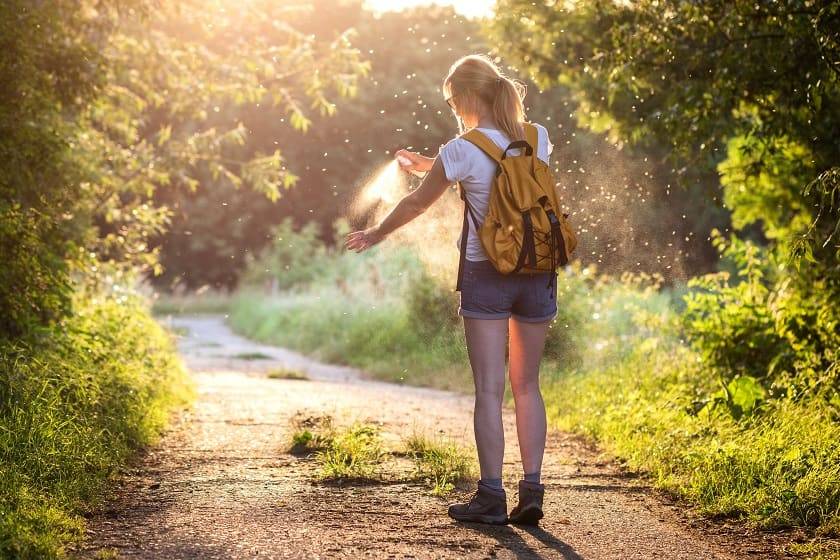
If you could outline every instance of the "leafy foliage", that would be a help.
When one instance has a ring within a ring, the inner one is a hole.
[[[723,386],[740,375],[758,378],[776,396],[837,391],[837,339],[840,322],[840,255],[836,238],[840,222],[837,151],[840,140],[840,55],[837,48],[840,8],[836,2],[805,0],[787,3],[654,1],[619,3],[608,1],[570,3],[566,10],[514,0],[504,0],[491,32],[544,84],[561,84],[576,93],[579,119],[592,128],[635,143],[664,142],[670,146],[670,159],[681,168],[689,188],[693,172],[719,171],[723,198],[742,237],[757,237],[758,246],[731,238],[728,250],[717,236],[710,236],[734,265],[738,280],[733,285],[725,273],[691,281],[698,292],[689,296],[685,330],[701,354],[724,378]]]
[[[738,273],[737,282],[730,282],[728,271],[693,279],[689,285],[695,289],[686,296],[686,307],[683,318],[686,333],[708,366],[714,368],[724,380],[723,384],[741,375],[756,378],[777,397],[786,396],[800,398],[806,395],[822,395],[830,398],[838,388],[837,350],[840,339],[837,314],[829,290],[824,289],[824,282],[817,283],[814,294],[806,298],[791,279],[776,280],[780,267],[769,260],[767,251],[733,236],[727,241],[715,231],[714,238],[726,259],[732,262]]]
[[[272,232],[273,243],[264,249],[258,258],[251,260],[246,279],[251,284],[267,286],[274,290],[286,289],[315,280],[323,266],[326,249],[319,238],[319,227],[315,222],[311,222],[299,230],[295,229],[291,219],[287,217]]]
[[[368,69],[347,33],[322,42],[284,22],[287,7],[263,0],[240,1],[235,12],[223,1],[77,0],[42,2],[12,0],[0,4],[0,254],[0,485],[0,557],[43,558],[63,556],[65,545],[83,534],[79,508],[94,501],[104,481],[139,447],[157,435],[172,408],[185,400],[183,373],[170,341],[128,290],[137,271],[158,270],[157,252],[149,243],[169,225],[170,211],[154,197],[159,188],[194,189],[205,176],[275,198],[297,178],[285,165],[279,142],[267,150],[246,150],[249,129],[230,108],[268,104],[284,114],[298,134],[308,127],[313,114],[334,114],[333,96],[352,95],[356,81]]]
[[[154,194],[160,187],[196,188],[201,178],[209,177],[252,189],[272,199],[296,181],[275,143],[270,150],[244,150],[250,130],[230,108],[264,104],[276,107],[299,132],[309,127],[311,113],[329,115],[336,111],[330,97],[353,94],[356,80],[368,70],[346,33],[323,43],[283,22],[286,8],[261,0],[251,0],[235,14],[228,13],[224,2],[98,2],[79,0],[58,5],[5,2],[0,17],[5,45],[0,66],[4,85],[0,91],[0,126],[3,162],[0,196],[4,218],[3,258],[10,263],[4,274],[2,313],[6,333],[18,335],[67,313],[72,274],[106,284],[139,268],[157,270],[157,251],[150,246],[150,239],[161,234],[169,222],[169,210],[155,202]]]
[[[0,344],[0,557],[31,559],[62,557],[67,544],[82,538],[83,526],[79,511],[83,504],[94,504],[104,484],[135,449],[154,440],[173,409],[187,403],[192,394],[183,369],[174,352],[172,339],[150,318],[137,298],[123,294],[107,298],[76,295],[74,315],[46,332],[40,341],[8,341]]]

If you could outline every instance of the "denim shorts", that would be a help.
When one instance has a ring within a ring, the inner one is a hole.
[[[460,299],[459,315],[467,318],[484,319],[506,319],[512,316],[517,320],[523,322],[544,322],[554,318],[557,312],[557,300],[556,296],[557,282],[554,272],[527,274],[503,274],[497,271],[489,260],[473,261],[465,259]]]

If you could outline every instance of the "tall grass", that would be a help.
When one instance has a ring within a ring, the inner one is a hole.
[[[467,358],[462,329],[457,327],[457,296],[438,279],[425,272],[418,258],[407,249],[382,249],[378,247],[361,255],[325,250],[311,251],[313,258],[300,265],[307,269],[295,273],[296,282],[278,293],[266,290],[265,267],[272,266],[284,272],[287,265],[277,264],[279,257],[253,263],[249,276],[258,279],[246,285],[233,300],[229,322],[235,331],[258,341],[290,347],[309,353],[329,362],[355,366],[389,381],[467,390],[471,378],[461,366]],[[301,241],[286,231],[279,237],[295,247],[307,246],[308,241]]]
[[[67,546],[83,536],[82,512],[95,505],[106,481],[122,466],[133,450],[152,441],[165,424],[171,410],[188,402],[191,391],[169,335],[156,324],[139,301],[133,298],[77,298],[75,314],[35,340],[0,343],[0,558],[59,558],[67,556]]]
[[[647,472],[657,486],[687,498],[708,515],[744,518],[764,527],[811,526],[826,534],[840,533],[840,425],[837,411],[821,400],[804,403],[786,399],[768,404],[761,414],[738,422],[723,409],[704,409],[695,414],[695,401],[714,385],[696,355],[674,341],[638,348],[621,361],[607,368],[558,374],[544,391],[551,424],[560,428],[590,435],[634,470]]]
[[[453,441],[446,441],[439,438],[432,438],[425,434],[417,432],[406,438],[405,445],[415,464],[415,472],[418,477],[425,481],[430,488],[433,495],[442,496],[446,495],[455,489],[456,485],[475,479],[475,468],[471,453]]]

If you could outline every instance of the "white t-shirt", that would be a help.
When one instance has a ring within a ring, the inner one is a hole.
[[[470,207],[481,225],[485,217],[488,209],[490,192],[496,172],[496,163],[479,148],[470,142],[461,138],[454,138],[440,148],[439,156],[443,165],[447,179],[453,182],[460,182]],[[468,235],[466,259],[472,261],[488,260],[471,219],[468,226]],[[535,123],[538,133],[537,157],[547,163],[553,147],[549,139],[547,130],[541,125]],[[477,128],[503,150],[512,142],[501,130],[487,128]],[[460,249],[460,235],[457,245]]]

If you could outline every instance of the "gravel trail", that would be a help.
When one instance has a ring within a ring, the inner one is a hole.
[[[446,516],[446,502],[465,496],[463,491],[445,499],[432,496],[420,482],[406,482],[406,460],[385,462],[382,482],[340,485],[317,482],[315,460],[286,453],[295,415],[332,415],[340,426],[358,420],[379,424],[388,449],[399,450],[403,438],[415,430],[452,437],[472,446],[471,396],[369,380],[357,370],[323,364],[291,351],[250,342],[232,333],[219,316],[173,317],[163,321],[180,333],[179,349],[197,384],[198,396],[194,408],[179,417],[157,446],[142,455],[122,478],[109,501],[89,518],[89,541],[80,556],[92,557],[109,548],[120,558],[163,559],[493,558],[636,559],[722,559],[778,557],[772,537],[702,520],[684,512],[684,507],[651,490],[643,480],[624,472],[574,435],[550,432],[543,473],[547,491],[545,517],[539,528],[499,527],[455,523]],[[515,504],[516,479],[520,476],[513,409],[505,411],[506,440],[505,479],[510,508]],[[281,368],[304,372],[308,379],[275,379],[268,374]]]

